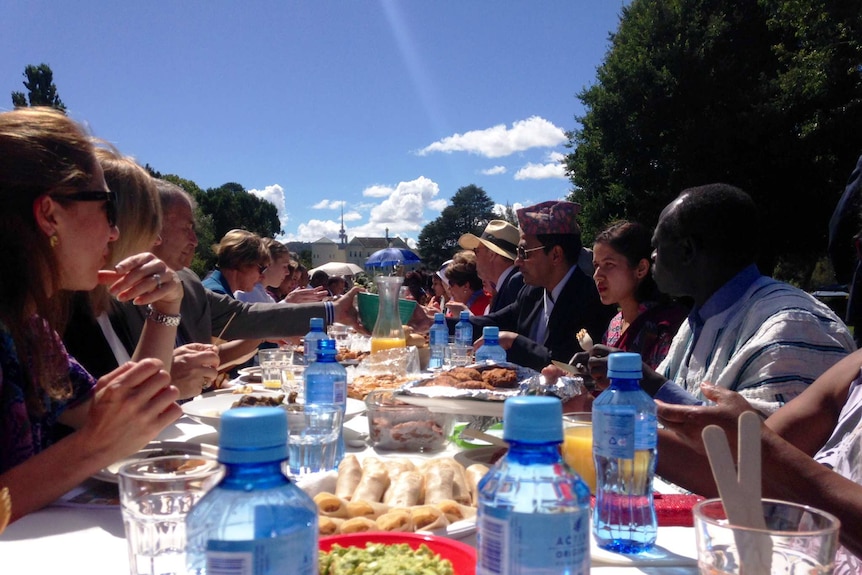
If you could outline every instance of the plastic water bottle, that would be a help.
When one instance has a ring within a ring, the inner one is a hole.
[[[313,575],[317,573],[318,526],[317,509],[311,498],[289,480],[282,472],[282,465],[287,459],[287,419],[284,409],[273,407],[229,410],[221,417],[218,460],[225,466],[226,473],[220,483],[206,494],[191,510],[186,518],[187,540],[186,572],[197,575],[231,573],[252,573],[262,575],[288,573],[302,575]]]
[[[443,313],[435,313],[434,318],[435,322],[431,329],[429,334],[430,356],[428,367],[430,369],[439,369],[443,367],[448,344],[449,334],[448,328],[445,322],[445,317]]]
[[[477,351],[475,355],[475,359],[477,363],[482,363],[488,360],[498,363],[506,362],[507,357],[506,352],[499,344],[499,328],[495,326],[485,326],[483,329],[483,335],[484,343]]]
[[[455,344],[464,347],[472,347],[473,341],[473,327],[469,320],[470,312],[466,310],[460,311],[460,318],[455,327]]]
[[[593,403],[593,444],[597,483],[596,502],[593,514],[593,533],[599,547],[622,553],[636,553],[650,549],[656,541],[657,526],[652,487],[656,458],[657,432],[656,408],[653,399],[638,385],[643,373],[640,355],[635,353],[614,353],[608,357],[608,374],[611,384]]]
[[[482,575],[575,575],[590,573],[590,489],[561,458],[559,445],[563,442],[562,405],[556,397],[522,396],[507,399],[504,405],[504,439],[510,443],[507,454],[495,464],[479,483],[477,526],[477,574]]]
[[[324,319],[316,317],[310,319],[310,331],[305,335],[304,342],[304,363],[307,367],[316,361],[317,341],[327,337],[324,331]]]
[[[346,369],[336,361],[336,343],[334,339],[325,338],[317,341],[317,360],[306,368],[303,375],[305,400],[306,406],[321,405],[336,405],[342,410],[342,423],[346,409],[347,381]],[[335,466],[342,460],[344,452],[343,423],[342,428],[339,432],[337,443]]]

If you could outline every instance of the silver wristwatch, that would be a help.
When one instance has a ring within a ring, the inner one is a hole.
[[[175,315],[163,314],[152,307],[152,305],[146,305],[147,311],[146,318],[163,325],[170,327],[178,327],[181,320],[181,315]]]

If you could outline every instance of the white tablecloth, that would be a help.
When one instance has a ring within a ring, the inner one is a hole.
[[[93,508],[52,506],[29,515],[9,526],[0,538],[0,573],[43,575],[125,575],[128,571],[128,556],[121,513],[119,507]],[[695,539],[693,529],[680,527],[660,527],[658,534],[657,548],[659,554],[680,556],[670,561],[678,566],[634,562],[626,557],[603,554],[605,561],[598,565],[599,557],[594,555],[594,565],[590,572],[602,575],[633,575],[637,573],[669,575],[692,575],[698,572],[692,561],[695,556]],[[161,434],[160,440],[215,443],[215,430],[184,417]],[[367,432],[364,416],[348,422],[346,427]],[[475,545],[475,534],[462,541]],[[437,453],[420,457],[439,457],[441,453]],[[606,564],[608,560],[619,564]],[[369,447],[365,452],[374,453]]]

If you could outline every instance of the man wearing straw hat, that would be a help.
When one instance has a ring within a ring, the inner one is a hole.
[[[514,265],[519,237],[518,229],[508,222],[501,220],[491,220],[479,237],[471,233],[463,234],[457,241],[462,248],[473,250],[476,256],[476,269],[480,278],[495,291],[487,313],[493,313],[516,301],[518,294],[524,283],[523,276]]]

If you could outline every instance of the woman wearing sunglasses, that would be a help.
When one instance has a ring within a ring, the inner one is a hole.
[[[213,247],[217,260],[216,268],[203,280],[203,285],[212,291],[234,297],[235,292],[240,291],[247,292],[252,291],[270,264],[270,254],[261,237],[246,230],[234,229],[226,233],[218,244]]]
[[[29,108],[0,114],[0,234],[0,374],[0,486],[7,487],[11,495],[13,520],[45,505],[106,466],[141,449],[182,412],[175,402],[178,394],[160,360],[132,361],[96,381],[68,355],[59,337],[66,316],[68,291],[91,290],[102,282],[117,299],[151,306],[150,331],[163,333],[171,348],[183,290],[161,261],[136,256],[119,262],[112,271],[101,271],[108,259],[109,244],[118,238],[114,199],[107,187],[88,136],[64,114],[49,109]]]

